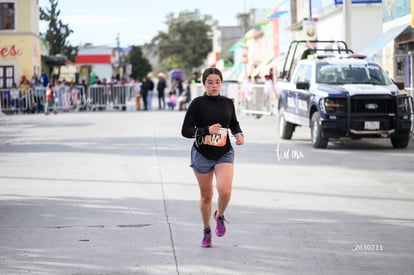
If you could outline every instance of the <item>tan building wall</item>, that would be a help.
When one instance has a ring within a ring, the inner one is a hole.
[[[14,80],[18,85],[23,75],[24,76],[29,79],[35,74],[40,75],[41,73],[41,47],[39,37],[39,14],[38,1],[30,0],[0,0],[0,3],[13,3],[15,10],[15,25],[13,30],[0,30],[0,66],[13,66],[14,70]],[[11,85],[7,82],[7,86]]]

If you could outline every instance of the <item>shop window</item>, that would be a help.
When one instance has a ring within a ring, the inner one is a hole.
[[[413,73],[414,69],[414,62],[413,60],[414,56],[413,52],[414,46],[414,41],[407,41],[409,42],[400,43],[396,44],[394,50],[394,80],[397,82],[404,82],[406,87],[413,87],[414,79]]]
[[[14,80],[14,67],[12,66],[0,66],[0,89],[9,88],[11,88],[13,84]]]
[[[395,70],[394,75],[394,80],[398,82],[407,82],[406,76],[408,75],[407,70],[409,69],[409,65],[407,66],[408,61],[407,56],[408,48],[408,44],[406,43],[400,43],[395,45],[394,54],[394,58],[395,62],[394,66]]]
[[[15,4],[13,3],[0,3],[0,30],[11,30],[15,28]]]

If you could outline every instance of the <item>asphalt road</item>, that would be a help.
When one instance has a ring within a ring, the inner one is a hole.
[[[297,129],[291,141],[282,141],[277,138],[276,118],[240,115],[239,120],[245,133],[246,145],[235,146],[236,160],[232,199],[226,214],[228,232],[223,238],[213,237],[213,248],[201,249],[202,226],[198,205],[199,191],[188,162],[191,140],[180,137],[180,128],[184,113],[176,111],[63,113],[56,115],[0,116],[0,274],[251,274],[414,274],[414,140],[407,149],[394,150],[389,140],[365,140],[330,143],[327,149],[318,150],[311,147],[308,129]]]

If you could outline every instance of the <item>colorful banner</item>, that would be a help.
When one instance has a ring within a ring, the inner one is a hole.
[[[414,0],[411,0],[411,27],[414,28]]]
[[[392,1],[384,1],[383,6],[382,4],[383,10],[383,18],[384,22],[392,21],[393,20],[404,16],[411,13],[411,17],[412,15],[412,6],[413,1],[411,0],[411,9],[410,6],[410,2],[407,0],[396,0]]]

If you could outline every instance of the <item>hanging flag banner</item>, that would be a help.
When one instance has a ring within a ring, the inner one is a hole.
[[[411,0],[411,27],[414,28],[414,0]]]
[[[307,40],[316,40],[317,38],[317,33],[316,22],[308,20],[304,20],[303,23],[303,31]]]

